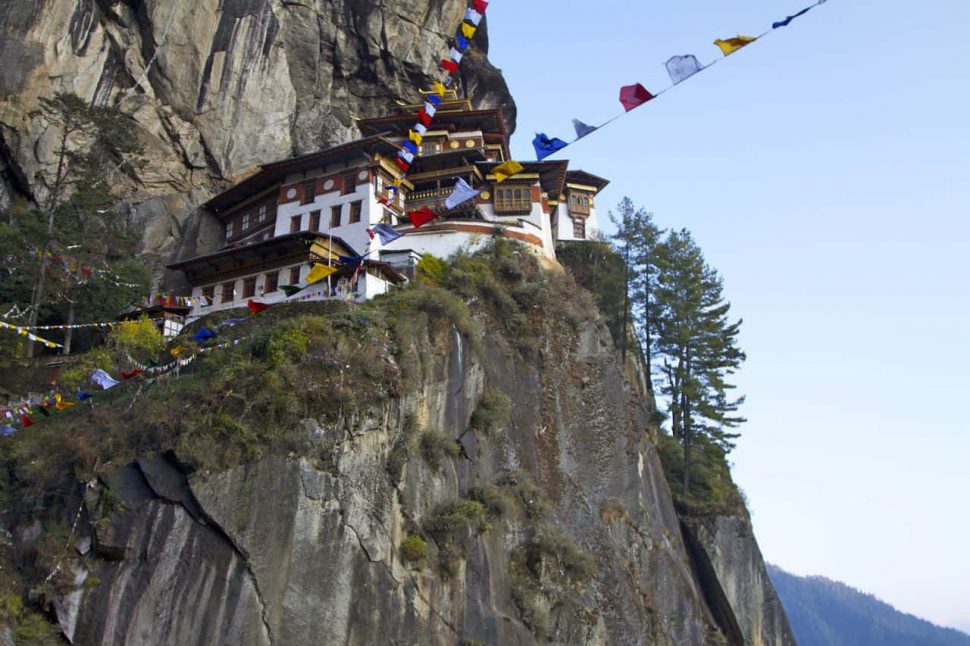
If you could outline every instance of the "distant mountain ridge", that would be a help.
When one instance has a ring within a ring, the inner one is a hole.
[[[970,646],[970,636],[954,629],[941,627],[909,614],[903,613],[872,595],[862,592],[842,583],[822,577],[799,577],[769,564],[767,569],[787,614],[799,646]]]

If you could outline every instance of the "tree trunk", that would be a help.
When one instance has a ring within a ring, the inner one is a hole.
[[[685,367],[684,374],[681,386],[681,399],[683,419],[683,438],[684,460],[683,489],[683,494],[685,498],[689,496],[690,487],[691,465],[692,433],[690,411],[690,399],[688,395],[687,388],[690,383],[691,367],[691,357],[690,346],[686,347]]]
[[[629,241],[627,241],[624,248],[624,267],[625,271],[624,282],[624,294],[623,321],[621,333],[621,359],[625,365],[629,318]]]
[[[69,310],[67,320],[67,325],[62,355],[68,355],[71,353],[71,349],[73,336],[73,326],[75,319],[75,305],[74,301],[70,301]]]

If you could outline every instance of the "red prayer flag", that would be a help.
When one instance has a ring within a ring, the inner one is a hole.
[[[128,380],[137,376],[143,374],[143,370],[139,369],[134,370],[129,372],[124,371],[120,371],[120,375],[123,380]]]
[[[93,274],[93,270],[87,267],[82,267],[81,270],[82,275],[87,278],[91,278]]]
[[[394,161],[404,173],[408,172],[410,165],[402,159],[398,157],[395,157]]]
[[[428,207],[426,206],[417,211],[409,212],[408,216],[415,228],[417,228],[433,220],[439,216]]]
[[[22,413],[20,419],[23,427],[26,428],[34,424],[33,420],[30,419],[27,415],[23,414]]]
[[[448,71],[452,74],[456,74],[458,70],[458,63],[452,60],[442,60],[441,67]],[[429,123],[424,125],[431,125]]]
[[[253,314],[258,314],[270,308],[272,305],[264,303],[260,303],[250,300],[247,303],[248,308],[252,311]]]
[[[425,125],[426,127],[430,127],[432,121],[432,117],[426,112],[424,108],[421,108],[418,113],[417,117],[421,123]]]
[[[620,92],[620,101],[627,112],[655,98],[645,87],[638,83],[637,84],[623,87]]]
[[[480,13],[484,13],[490,3],[485,0],[474,0],[473,6],[476,11]]]

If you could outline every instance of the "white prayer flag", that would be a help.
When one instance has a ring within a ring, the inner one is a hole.
[[[473,189],[464,180],[459,178],[456,183],[453,193],[446,199],[445,204],[446,208],[450,210],[463,203],[477,196],[481,191]]]
[[[92,375],[90,381],[101,387],[105,390],[112,388],[120,383],[109,376],[106,372],[101,369],[96,369]]]
[[[414,154],[409,151],[405,150],[398,151],[398,156],[405,160],[409,164],[413,163],[414,158]]]
[[[450,56],[452,60],[456,63],[460,63],[463,57],[462,53],[455,48],[451,48]]]
[[[464,19],[471,23],[473,25],[477,27],[479,25],[482,18],[482,14],[476,11],[473,8],[469,8],[466,12]]]
[[[427,127],[420,123],[416,123],[414,127],[414,130],[419,133],[422,137],[426,134],[427,130]]]
[[[428,116],[432,118],[436,115],[436,108],[431,102],[426,102],[424,106],[425,111]]]
[[[703,64],[702,66],[694,55],[686,55],[684,56],[672,56],[666,63],[667,70],[673,83],[677,84],[695,74],[703,69]]]

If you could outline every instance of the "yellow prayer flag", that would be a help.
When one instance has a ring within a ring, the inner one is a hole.
[[[423,140],[423,136],[419,133],[413,130],[409,130],[409,139],[417,145],[421,145]]]
[[[508,161],[494,168],[492,172],[496,178],[496,183],[500,183],[510,178],[524,170],[524,166],[516,161]]]
[[[316,262],[306,278],[307,283],[312,285],[324,279],[337,271],[337,269],[333,267],[317,263]]]
[[[68,408],[72,407],[76,405],[75,403],[67,402],[62,400],[62,396],[59,394],[55,394],[55,406],[57,410],[64,410]]]
[[[446,91],[444,84],[439,81],[434,81],[433,88],[435,93],[442,97],[445,95]]]
[[[461,27],[462,31],[464,37],[470,39],[473,37],[477,30],[475,26],[469,23],[463,22]]]
[[[739,49],[755,41],[756,37],[752,37],[740,35],[736,37],[723,40],[719,39],[714,42],[721,50],[724,56],[728,56]]]
[[[403,181],[399,179],[396,179],[392,181],[392,185],[399,188],[403,185]]]
[[[183,348],[180,346],[175,348],[174,348],[169,352],[173,356],[178,356],[183,352]]]

